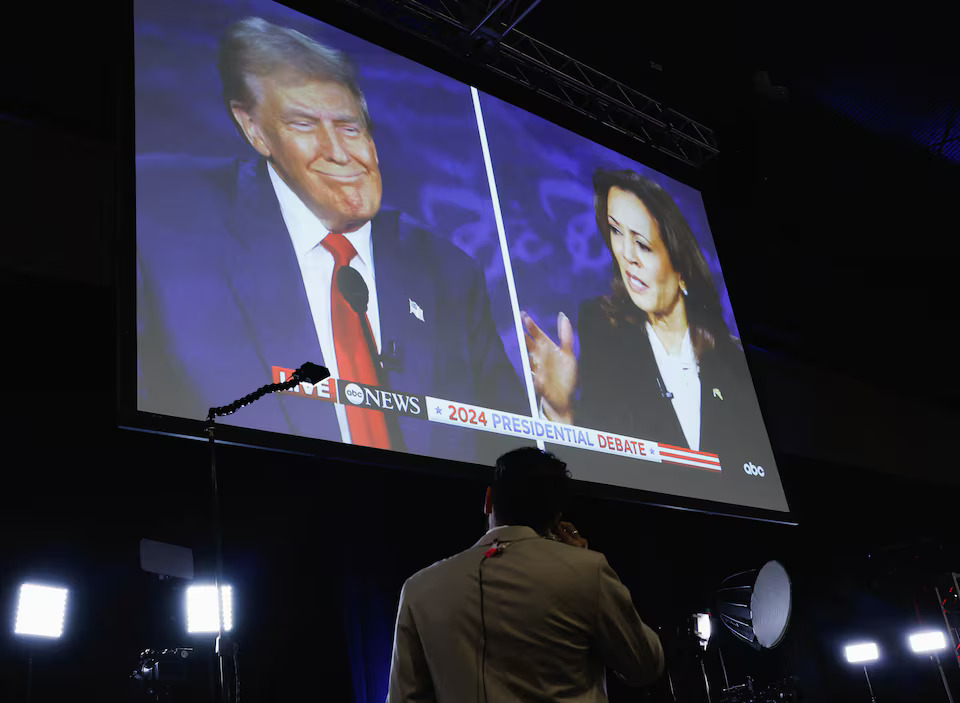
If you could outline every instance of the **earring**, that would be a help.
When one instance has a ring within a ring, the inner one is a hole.
[[[682,293],[685,297],[689,294],[687,288],[683,282],[680,282],[680,289]]]

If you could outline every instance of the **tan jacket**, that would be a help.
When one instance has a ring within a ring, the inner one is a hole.
[[[637,686],[655,681],[664,668],[663,652],[658,636],[640,620],[628,592],[602,554],[540,537],[528,527],[500,527],[489,532],[471,548],[414,574],[404,585],[397,618],[387,703],[482,703],[543,702],[598,703],[606,701],[605,666],[612,669],[628,682]],[[484,553],[498,540],[504,547],[501,554],[484,560]],[[481,561],[486,644],[484,656],[480,582]]]

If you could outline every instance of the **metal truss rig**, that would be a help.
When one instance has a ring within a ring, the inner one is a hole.
[[[713,130],[654,99],[517,30],[516,26],[541,0],[340,0],[346,4],[372,14],[447,50],[457,52],[485,65],[489,70],[541,95],[547,97],[632,139],[695,168],[699,168],[720,153]]]

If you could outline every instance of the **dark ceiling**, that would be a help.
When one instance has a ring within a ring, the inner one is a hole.
[[[811,2],[801,4],[748,2],[703,4],[657,3],[638,5],[607,0],[585,3],[574,0],[543,0],[524,19],[518,28],[622,81],[691,111],[708,125],[724,121],[737,111],[730,97],[735,82],[766,70],[774,86],[784,86],[794,95],[815,100],[877,133],[904,138],[960,162],[960,122],[956,116],[960,98],[960,65],[955,44],[960,15],[956,4],[923,2],[895,12],[879,10],[876,4]]]

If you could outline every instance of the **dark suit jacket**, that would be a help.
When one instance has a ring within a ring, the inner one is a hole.
[[[138,406],[142,411],[202,419],[210,406],[226,404],[272,380],[271,366],[298,367],[307,360],[324,363],[299,266],[264,162],[165,156],[138,157],[137,186],[138,282]],[[493,321],[484,276],[472,259],[452,244],[431,235],[395,212],[380,212],[372,222],[373,253],[383,347],[394,341],[402,358],[402,366],[386,374],[391,389],[517,412],[527,409],[522,385],[507,357]],[[277,393],[239,411],[228,422],[241,426],[339,441],[340,435],[333,404]],[[495,435],[403,417],[398,420],[408,451],[470,461],[493,462],[492,452],[478,449],[477,439],[489,442]],[[410,299],[424,310],[423,322],[409,312]]]
[[[671,401],[662,394],[658,382],[662,383],[654,355],[644,326],[621,323],[614,327],[601,307],[601,298],[583,302],[579,311],[578,326],[580,345],[579,369],[581,390],[573,421],[578,425],[599,429],[680,447],[688,446]],[[700,450],[718,454],[724,471],[742,472],[742,464],[773,465],[772,456],[744,355],[731,339],[700,359],[701,409]]]

